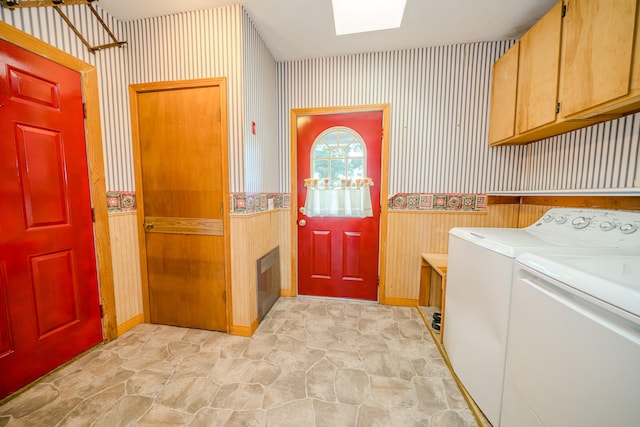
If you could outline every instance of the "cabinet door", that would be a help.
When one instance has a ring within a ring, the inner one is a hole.
[[[589,108],[626,95],[629,90],[634,28],[636,17],[637,0],[566,0],[567,9],[563,25],[563,39],[561,61],[560,101],[562,117],[572,116]]]
[[[520,48],[518,74],[517,109],[517,133],[523,133],[547,124],[555,122],[558,87],[562,17],[562,5],[560,1],[520,39]]]
[[[516,97],[517,93],[518,71],[519,43],[516,43],[500,58],[493,64],[493,73],[490,112],[489,133],[489,144],[495,144],[514,135],[515,129]]]

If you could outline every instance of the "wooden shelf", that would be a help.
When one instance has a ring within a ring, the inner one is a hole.
[[[427,307],[432,306],[440,308],[441,315],[440,330],[440,342],[442,343],[444,331],[445,300],[447,267],[448,258],[447,254],[429,253],[421,253],[422,261],[420,287],[419,305]]]

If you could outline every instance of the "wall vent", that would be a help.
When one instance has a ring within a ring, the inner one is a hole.
[[[261,322],[280,296],[281,280],[280,270],[279,247],[278,246],[256,261],[257,284],[257,307],[258,317]]]

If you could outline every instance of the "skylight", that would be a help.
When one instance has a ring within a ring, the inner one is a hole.
[[[406,3],[406,0],[332,0],[336,35],[342,35],[365,32],[382,30],[400,27]]]

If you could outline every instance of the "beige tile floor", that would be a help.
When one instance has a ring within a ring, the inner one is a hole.
[[[374,303],[301,297],[279,299],[251,339],[214,332],[158,325],[142,324],[107,345],[102,346],[46,377],[25,392],[0,404],[0,426],[249,426],[430,426],[477,426],[475,420],[415,308],[382,306]]]

